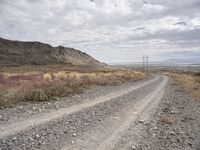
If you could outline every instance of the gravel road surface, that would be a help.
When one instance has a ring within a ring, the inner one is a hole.
[[[78,95],[60,99],[57,101],[53,101],[41,103],[24,103],[12,108],[1,108],[0,113],[0,150],[46,149],[51,150],[102,150],[145,149],[196,149],[200,148],[200,129],[200,102],[194,99],[179,88],[173,81],[164,76],[157,75],[145,80],[136,82],[132,82],[117,86],[95,86]]]

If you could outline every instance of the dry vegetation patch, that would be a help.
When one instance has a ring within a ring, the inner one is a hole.
[[[88,73],[81,72],[67,71],[49,72],[43,73],[39,72],[13,73],[8,73],[6,72],[0,73],[0,105],[7,105],[14,104],[21,101],[44,101],[54,99],[58,97],[63,97],[72,94],[81,92],[87,87],[91,85],[116,85],[132,80],[139,80],[145,77],[144,73],[127,70],[121,70],[119,71],[109,71],[87,72]]]
[[[178,84],[180,84],[184,89],[186,91],[189,93],[193,94],[191,95],[197,98],[200,98],[200,75],[198,74],[189,74],[173,73],[166,73],[164,74],[168,75],[176,80]]]

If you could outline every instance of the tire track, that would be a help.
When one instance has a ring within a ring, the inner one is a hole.
[[[130,110],[127,114],[127,116],[126,120],[121,123],[118,128],[114,130],[112,134],[103,141],[96,150],[110,150],[114,148],[115,146],[115,145],[121,137],[122,135],[123,137],[123,132],[130,127],[131,123],[132,123],[138,119],[143,112],[148,106],[152,101],[157,101],[161,99],[163,97],[164,93],[164,88],[168,80],[165,76],[164,79],[160,84],[153,92],[149,94],[143,99],[135,105],[134,109]]]
[[[118,141],[120,141],[121,137],[124,135],[125,131],[126,130],[136,121],[137,121],[149,105],[156,105],[162,97],[164,93],[164,88],[168,80],[165,76],[158,84],[155,89],[154,89],[150,92],[146,93],[146,95],[140,99],[139,98],[135,104],[135,101],[132,101],[133,105],[131,105],[127,106],[127,111],[123,116],[125,117],[121,117],[120,121],[115,123],[111,126],[106,128],[105,130],[100,128],[95,128],[88,132],[88,136],[87,134],[82,137],[77,137],[76,141],[73,142],[77,143],[75,145],[67,143],[60,149],[65,150],[72,150],[81,149],[94,150],[92,149],[99,150],[107,150],[115,148],[116,145]],[[96,138],[93,141],[92,138]]]

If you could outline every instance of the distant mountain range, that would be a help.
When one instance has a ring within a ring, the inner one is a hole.
[[[189,59],[169,59],[162,61],[149,61],[149,64],[152,65],[172,65],[181,64],[179,65],[188,64],[196,64],[200,65],[200,58],[191,58]],[[140,61],[136,62],[116,62],[110,63],[108,64],[116,66],[120,65],[124,66],[129,65],[143,65],[143,62],[142,61],[138,62]]]
[[[159,63],[166,64],[200,64],[200,58],[192,58],[188,59],[170,59],[163,61],[162,61]]]
[[[51,45],[39,42],[29,42],[13,41],[1,38],[0,39],[0,66],[8,66],[29,65],[41,65],[58,64],[62,64],[83,65],[95,65],[102,66],[106,65],[96,60],[87,54],[78,50],[72,48],[62,47],[64,46],[52,47]]]

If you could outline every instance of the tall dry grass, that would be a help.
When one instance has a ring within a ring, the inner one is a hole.
[[[189,74],[173,73],[165,73],[176,80],[179,85],[181,85],[184,90],[189,93],[193,95],[191,96],[197,97],[195,98],[200,98],[200,77],[199,75]]]
[[[37,73],[28,73],[18,74],[4,73],[0,74],[0,105],[5,105],[14,104],[18,102],[25,101],[44,101],[54,99],[58,97],[63,97],[72,94],[81,92],[87,87],[91,85],[116,85],[132,80],[138,80],[144,78],[145,74],[138,72],[124,70],[124,71],[97,72],[84,73],[76,72],[71,72],[61,71],[50,73],[41,74]]]

